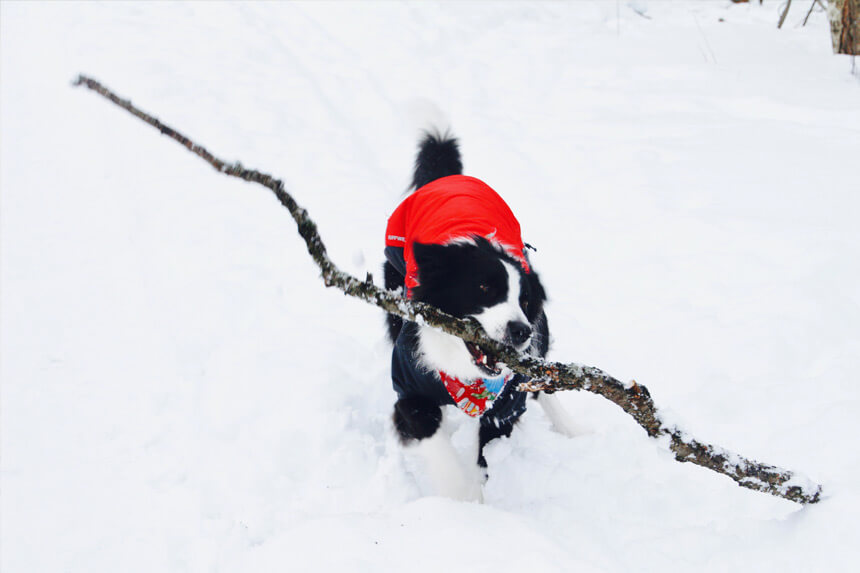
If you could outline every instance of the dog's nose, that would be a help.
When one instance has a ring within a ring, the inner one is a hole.
[[[512,321],[508,323],[506,333],[509,340],[514,346],[518,346],[527,341],[531,334],[532,330],[528,324],[517,321]]]

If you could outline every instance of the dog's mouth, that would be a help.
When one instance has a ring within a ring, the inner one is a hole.
[[[484,353],[478,346],[470,342],[464,342],[469,352],[472,356],[474,364],[484,373],[491,376],[497,376],[501,373],[501,369],[498,365],[495,357]]]

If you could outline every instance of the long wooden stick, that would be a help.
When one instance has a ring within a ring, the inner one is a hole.
[[[319,267],[326,286],[334,286],[351,296],[359,298],[407,320],[430,325],[477,345],[513,370],[528,377],[530,381],[519,386],[520,391],[561,390],[584,390],[603,396],[618,405],[628,414],[653,438],[666,440],[677,461],[691,462],[730,477],[743,487],[785,498],[801,504],[817,503],[822,497],[821,486],[794,472],[752,460],[718,447],[698,441],[678,427],[665,423],[645,386],[633,382],[626,384],[596,368],[573,363],[567,364],[521,355],[513,348],[499,343],[488,337],[474,319],[458,319],[426,304],[406,300],[396,293],[375,287],[370,276],[363,281],[340,270],[329,258],[315,223],[286,190],[281,180],[256,170],[244,168],[240,163],[229,163],[215,156],[194,141],[119,97],[94,79],[81,75],[72,84],[76,86],[86,86],[184,146],[222,173],[259,184],[271,190],[292,216],[311,256]]]

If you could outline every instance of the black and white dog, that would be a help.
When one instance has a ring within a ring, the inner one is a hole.
[[[547,353],[549,334],[544,309],[545,291],[535,271],[530,266],[516,218],[498,194],[482,181],[462,175],[462,165],[457,140],[447,135],[427,134],[419,144],[411,193],[389,218],[386,235],[385,287],[390,290],[403,289],[411,300],[426,302],[456,317],[475,317],[490,337],[542,358]],[[515,389],[525,379],[469,343],[425,325],[419,325],[388,315],[388,334],[393,344],[392,381],[399,398],[394,407],[393,423],[403,444],[417,447],[436,493],[457,499],[482,500],[481,487],[487,465],[483,450],[492,439],[508,435],[526,408],[526,394]],[[454,405],[470,416],[479,418],[477,467],[463,467],[441,423],[446,405]],[[541,393],[537,397],[557,431],[573,436],[575,429],[552,395]]]

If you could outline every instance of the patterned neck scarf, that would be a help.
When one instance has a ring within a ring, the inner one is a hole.
[[[514,374],[501,375],[495,378],[480,378],[466,383],[439,370],[439,375],[446,389],[458,407],[471,417],[476,417],[481,415],[492,406],[493,402],[501,393]]]

